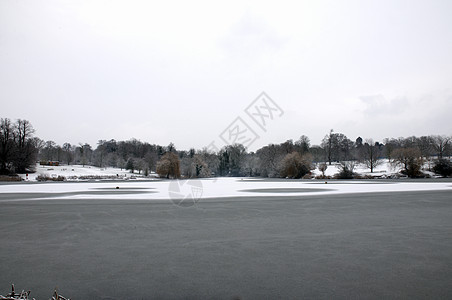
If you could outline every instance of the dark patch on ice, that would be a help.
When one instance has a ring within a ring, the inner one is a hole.
[[[281,182],[311,184],[325,184],[325,180],[330,184],[348,184],[352,183],[357,184],[393,184],[401,182],[400,178],[396,180],[392,179],[350,179],[346,180],[342,179],[314,179],[316,180],[310,179],[298,179],[276,178],[247,178],[245,179],[237,179],[237,182],[241,182],[245,183],[252,182]]]
[[[317,192],[332,191],[335,189],[326,189],[320,188],[322,189],[312,188],[262,188],[260,189],[250,189],[240,190],[241,192],[245,192],[266,193],[298,193],[313,192]]]
[[[90,189],[94,190],[104,190],[108,191],[115,190],[119,189],[128,191],[131,190],[151,190],[151,189],[155,190],[155,188],[141,187],[129,187],[113,186],[115,187],[111,187],[93,188]]]
[[[343,184],[353,184],[357,185],[364,184],[368,185],[369,184],[380,184],[378,185],[385,184],[396,184],[400,182],[396,181],[398,182],[380,181],[374,181],[368,180],[370,181],[362,180],[357,180],[349,179],[351,180],[332,181],[328,180],[310,181],[309,184],[334,184],[338,185]]]
[[[76,191],[72,192],[52,193],[41,192],[23,193],[0,193],[0,201],[23,200],[61,197],[83,195],[112,195],[116,194],[129,195],[136,194],[155,193],[159,193],[156,191],[149,191],[151,190],[143,191],[133,191],[125,189],[121,190],[122,189],[110,189],[112,190],[92,191]]]

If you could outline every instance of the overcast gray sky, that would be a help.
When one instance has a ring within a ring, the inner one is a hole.
[[[352,140],[359,136],[379,140],[388,137],[452,133],[452,1],[222,1],[45,1],[1,0],[0,5],[0,117],[28,119],[35,127],[37,136],[60,144],[86,142],[95,146],[98,139],[126,140],[133,137],[144,141],[166,145],[173,141],[178,149],[201,148],[215,140],[238,116],[261,137],[249,148],[255,149],[271,142],[278,143],[307,134],[316,145],[330,129],[346,134]],[[267,123],[265,132],[243,111],[263,90],[285,112]]]

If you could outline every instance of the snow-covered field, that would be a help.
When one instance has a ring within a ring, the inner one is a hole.
[[[39,175],[56,178],[56,177],[61,176],[65,177],[69,181],[78,181],[83,180],[90,177],[94,178],[97,177],[110,178],[114,178],[123,180],[132,179],[143,179],[144,177],[142,173],[138,175],[138,172],[132,173],[124,169],[114,168],[100,168],[92,166],[72,165],[50,166],[43,166],[36,164],[36,173],[24,174],[19,175],[25,180],[32,181],[36,181]],[[155,174],[151,174],[149,178],[155,177]]]
[[[374,178],[390,178],[393,176],[398,177],[401,169],[399,166],[395,166],[390,163],[388,159],[382,159],[379,165],[375,167],[371,174],[370,169],[365,166],[365,164],[356,164],[355,167],[354,172],[362,176],[370,176]],[[325,176],[332,177],[339,172],[339,163],[334,162],[332,165],[327,165],[327,169],[325,172]],[[434,173],[428,170],[433,164],[431,161],[427,161],[424,166],[422,172],[432,177],[437,177]],[[320,172],[317,165],[316,169],[312,171],[312,175],[317,176],[322,175],[321,170]]]

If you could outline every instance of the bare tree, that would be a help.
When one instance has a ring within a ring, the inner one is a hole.
[[[90,145],[86,143],[84,144],[80,143],[79,146],[80,147],[77,147],[80,157],[80,162],[83,166],[83,167],[91,162],[91,159],[93,151]]]
[[[56,155],[56,149],[57,145],[54,141],[48,140],[50,141],[46,141],[45,144],[43,151],[44,151],[44,156],[47,161],[52,161],[55,159]]]
[[[188,155],[184,155],[180,160],[180,164],[181,174],[186,177],[190,178],[194,177],[194,173],[192,169],[192,164],[193,158]]]
[[[191,170],[192,175],[197,178],[204,177],[209,177],[211,176],[211,172],[207,164],[203,159],[201,155],[195,155],[193,156],[191,166]]]
[[[244,167],[245,175],[250,177],[259,175],[260,171],[259,173],[260,160],[258,156],[254,153],[248,153],[245,158],[244,163]]]
[[[432,136],[433,146],[435,150],[437,153],[439,159],[442,159],[447,149],[449,144],[451,141],[451,137],[436,135],[437,136]]]
[[[318,167],[319,171],[323,172],[322,173],[322,178],[325,178],[325,173],[328,167],[329,166],[325,163],[321,163],[321,165],[320,163]]]
[[[329,165],[331,165],[333,154],[333,148],[334,140],[335,136],[333,132],[333,129],[331,129],[328,135],[326,135],[322,141],[321,146],[325,151],[327,159]]]
[[[366,139],[365,143],[364,144],[361,148],[361,154],[362,160],[368,169],[369,168],[371,171],[372,174],[373,172],[375,167],[376,167],[381,164],[380,155],[381,155],[381,151],[378,145],[371,139]]]
[[[422,136],[419,138],[417,138],[417,145],[422,155],[425,159],[427,159],[431,156],[433,149],[433,141],[432,137],[428,136]]]
[[[352,159],[352,155],[353,143],[350,139],[347,138],[347,136],[341,133],[336,133],[334,138],[333,141],[334,142],[333,147],[333,152],[336,160],[343,161]]]
[[[295,147],[295,146],[292,139],[290,139],[285,142],[281,144],[280,145],[281,150],[284,154],[288,154],[293,152]]]
[[[297,150],[302,154],[309,152],[310,146],[310,140],[307,136],[303,135],[295,142],[295,146],[299,149]]]
[[[24,148],[26,144],[27,139],[28,139],[33,135],[35,131],[33,127],[29,121],[27,120],[18,119],[16,123],[16,131],[17,139],[16,137],[18,147],[20,148]]]
[[[73,148],[71,144],[69,143],[64,143],[62,148],[63,148],[64,153],[65,157],[65,162],[66,160],[67,165],[70,165],[73,159]]]
[[[402,166],[403,170],[401,172],[413,178],[421,175],[421,169],[423,164],[423,160],[421,152],[418,148],[400,148],[393,151],[391,163],[396,166]]]
[[[220,171],[221,175],[232,176],[241,176],[245,175],[244,166],[244,160],[246,155],[246,151],[245,147],[241,144],[236,144],[224,146],[219,153],[220,165]]]
[[[17,119],[14,129],[15,141],[15,148],[14,163],[15,171],[19,173],[25,173],[28,169],[34,165],[36,158],[37,152],[37,148],[34,142],[33,135],[35,131],[31,123],[27,120]]]
[[[154,170],[155,170],[158,159],[158,154],[155,152],[153,152],[149,151],[145,156],[144,158],[147,164],[147,166],[151,171]]]
[[[126,161],[121,157],[119,157],[117,161],[117,165],[121,170],[121,172],[124,168],[125,170],[126,165]]]
[[[98,140],[98,145],[95,151],[94,152],[94,161],[95,165],[102,168],[104,165],[104,158],[107,153],[107,141],[105,140]]]
[[[125,166],[126,171],[127,170],[130,170],[131,173],[134,173],[135,167],[135,160],[131,157],[130,157],[127,162]]]
[[[399,147],[398,141],[396,139],[392,139],[386,138],[383,140],[384,146],[384,155],[390,160],[392,160],[392,152]]]
[[[313,155],[313,159],[316,163],[321,162],[325,162],[325,152],[323,148],[321,146],[317,145],[314,145],[310,147],[309,152],[310,153]]]
[[[274,144],[269,145],[264,147],[256,151],[256,154],[259,158],[260,165],[259,167],[261,176],[268,177],[273,177],[278,176],[278,167],[280,160],[284,157],[282,153],[278,150],[278,146]]]
[[[176,152],[176,149],[174,143],[170,142],[170,143],[166,148],[168,152]]]
[[[135,160],[135,169],[138,170],[139,174],[141,174],[141,171],[145,170],[147,168],[147,164],[145,160],[140,158],[140,159]]]
[[[9,174],[10,165],[12,162],[12,154],[14,146],[13,133],[13,128],[10,119],[6,118],[5,119],[1,118],[0,121],[0,174]]]
[[[203,161],[206,162],[207,165],[212,175],[212,173],[217,174],[219,169],[220,162],[219,157],[217,154],[212,151],[208,151],[207,148],[205,148],[199,152],[198,155],[200,155]]]
[[[26,120],[18,119],[14,125],[8,118],[0,119],[0,173],[5,174],[12,172],[24,173],[32,169],[35,162],[38,150],[37,149],[39,140],[33,137],[34,130],[30,122]]]
[[[330,166],[333,160],[340,161],[349,160],[351,157],[351,153],[353,146],[353,142],[349,139],[344,134],[340,133],[334,133],[332,129],[331,129],[329,134],[324,137],[321,144],[322,147],[325,151],[328,162]]]

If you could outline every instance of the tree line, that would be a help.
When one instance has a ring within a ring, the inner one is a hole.
[[[356,164],[363,163],[373,172],[385,157],[400,166],[405,174],[414,177],[421,175],[420,168],[425,160],[434,157],[437,161],[447,165],[451,161],[444,159],[452,154],[452,137],[436,135],[402,138],[387,138],[380,142],[359,137],[354,140],[349,139],[345,134],[330,130],[323,139],[320,145],[311,145],[309,137],[303,135],[295,141],[289,140],[282,143],[266,145],[254,152],[249,152],[242,144],[226,145],[217,152],[201,149],[178,150],[172,142],[166,146],[152,144],[135,139],[123,141],[109,140],[99,140],[95,148],[86,143],[57,145],[54,141],[45,141],[34,136],[34,130],[29,121],[19,119],[15,122],[2,117],[0,135],[0,170],[2,174],[31,172],[37,161],[43,162],[56,161],[66,164],[91,165],[103,168],[113,167],[125,169],[145,175],[155,172],[162,177],[171,178],[185,177],[192,178],[219,176],[248,176],[300,178],[309,173],[315,164],[323,172],[333,163],[339,163],[342,171],[351,175]]]
[[[11,120],[6,118],[0,118],[0,175],[6,175],[14,172],[21,173],[25,173],[35,164],[39,149],[40,139],[33,137],[34,130],[30,122],[26,120],[19,119],[12,123]]]

